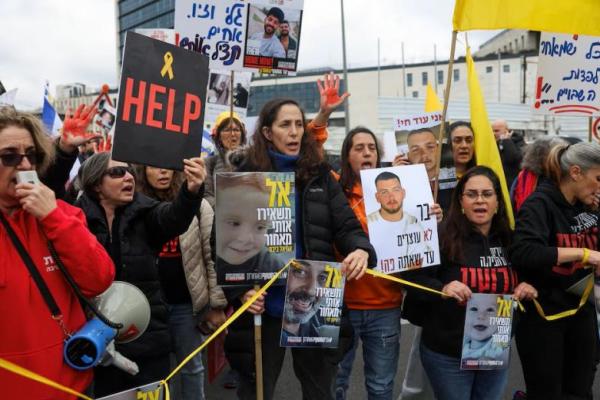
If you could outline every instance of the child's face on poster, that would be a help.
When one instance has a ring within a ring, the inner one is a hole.
[[[218,204],[219,210],[216,221],[217,249],[217,255],[229,264],[238,265],[243,263],[258,254],[265,245],[268,226],[268,221],[258,219],[257,208],[268,207],[269,195],[253,187],[244,185],[236,187],[223,189],[218,192],[219,199]]]
[[[466,320],[467,322],[465,328],[472,340],[483,341],[488,340],[496,331],[496,326],[492,326],[490,323],[490,317],[496,316],[496,306],[497,298],[493,296],[476,296],[468,303],[466,313]]]

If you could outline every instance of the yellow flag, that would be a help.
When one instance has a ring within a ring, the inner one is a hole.
[[[425,102],[425,112],[429,112],[427,113],[438,111],[442,111],[443,109],[442,105],[434,90],[428,82],[427,87]]]
[[[456,0],[453,18],[453,26],[455,31],[464,31],[478,29],[522,29],[571,34],[578,34],[596,36],[600,36],[600,0]]]
[[[474,62],[471,56],[470,48],[467,48],[466,62],[467,64],[467,79],[469,91],[471,124],[474,132],[474,150],[477,165],[481,165],[489,167],[498,175],[501,185],[503,198],[506,205],[506,209],[511,228],[514,228],[514,218],[509,193],[499,152],[491,126],[489,121]]]

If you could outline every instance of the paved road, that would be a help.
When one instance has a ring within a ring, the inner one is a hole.
[[[301,391],[300,386],[294,375],[291,360],[290,351],[286,356],[284,367],[276,388],[275,400],[301,400]],[[394,398],[396,399],[400,393],[402,382],[406,368],[406,364],[414,333],[414,328],[410,325],[402,325],[401,346],[400,362],[395,383]],[[357,354],[351,379],[351,383],[347,399],[350,400],[364,400],[367,398],[364,386],[362,351],[359,347]],[[520,362],[516,351],[513,351],[509,376],[509,380],[504,398],[510,400],[515,390],[524,389],[524,385]],[[223,374],[213,384],[207,385],[206,390],[207,400],[236,400],[235,390],[228,390],[223,388],[222,384]],[[600,398],[600,377],[597,375],[594,387],[594,398]]]

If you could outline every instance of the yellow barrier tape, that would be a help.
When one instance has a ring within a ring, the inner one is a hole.
[[[166,388],[165,395],[165,400],[170,400],[167,382],[182,369],[184,365],[191,360],[194,356],[200,352],[213,340],[217,337],[230,325],[258,299],[279,277],[289,266],[294,260],[291,260],[282,268],[263,286],[233,314],[209,337],[195,350],[186,357],[161,383]]]
[[[54,388],[61,391],[74,395],[86,400],[94,400],[89,397],[76,391],[51,380],[43,376],[19,366],[1,358],[0,359],[0,367],[16,374],[32,380],[46,385]]]
[[[393,276],[385,274],[381,272],[370,269],[366,269],[366,273],[376,277],[385,279],[399,283],[426,291],[446,297],[450,297],[449,296],[440,291],[424,286]]]
[[[541,306],[537,300],[533,299],[534,304],[540,316],[548,321],[551,321],[574,315],[587,301],[593,287],[593,275],[590,275],[590,279],[587,284],[578,306],[576,309],[572,309],[548,316],[546,316]],[[365,272],[376,277],[385,279],[426,291],[448,297],[447,295],[442,292],[399,278],[370,269]],[[518,306],[521,311],[525,313],[525,309],[520,301],[516,300]]]
[[[588,282],[583,293],[578,306],[574,309],[568,310],[555,314],[546,316],[541,306],[537,300],[533,299],[534,304],[537,310],[539,315],[543,318],[548,321],[552,321],[571,316],[578,312],[581,307],[586,303],[589,296],[594,285],[594,275],[591,273]]]

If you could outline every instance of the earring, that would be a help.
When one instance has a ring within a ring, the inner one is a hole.
[[[497,214],[498,212],[498,208],[496,208],[494,214]]]
[[[464,214],[465,214],[465,212],[464,208],[461,208],[461,213]]]

